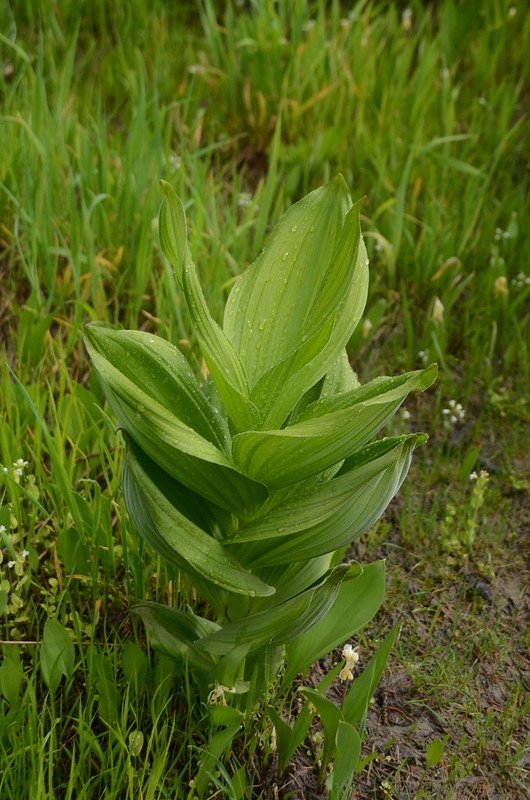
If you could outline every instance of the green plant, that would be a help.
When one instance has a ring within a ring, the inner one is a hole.
[[[145,623],[153,647],[189,663],[202,699],[214,707],[213,725],[226,726],[215,741],[220,752],[270,689],[278,670],[284,665],[280,690],[286,690],[294,678],[368,622],[379,608],[384,592],[384,565],[380,561],[366,567],[341,561],[349,545],[375,522],[401,485],[408,470],[414,448],[425,441],[425,434],[411,434],[369,442],[397,411],[410,391],[429,387],[436,376],[436,366],[395,377],[381,377],[361,387],[349,364],[345,347],[362,314],[367,294],[368,262],[359,224],[360,202],[353,204],[341,175],[288,209],[253,266],[236,280],[227,301],[222,328],[211,318],[189,250],[184,207],[169,185],[163,184],[164,201],[158,219],[163,252],[172,265],[210,376],[200,384],[180,351],[167,341],[143,332],[113,330],[93,324],[86,328],[87,346],[107,397],[123,429],[127,447],[123,486],[128,510],[140,537],[186,576],[201,599],[200,612],[141,600],[133,607]],[[351,744],[358,735],[350,722],[338,720],[335,736]],[[199,795],[207,787],[203,779],[194,786]],[[368,678],[367,700],[375,688]],[[360,721],[365,711],[356,709],[355,722]]]

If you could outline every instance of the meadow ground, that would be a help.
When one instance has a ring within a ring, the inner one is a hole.
[[[159,333],[195,357],[196,351],[172,274],[157,248],[158,179],[169,180],[187,203],[191,242],[211,309],[219,318],[230,282],[258,254],[268,230],[286,206],[340,170],[357,198],[364,196],[363,227],[371,262],[371,285],[366,314],[348,349],[361,381],[438,361],[441,375],[434,389],[408,403],[392,430],[425,430],[432,438],[417,456],[408,481],[379,524],[353,550],[362,562],[387,558],[388,592],[382,611],[358,638],[363,663],[393,621],[402,620],[402,632],[370,711],[364,754],[372,758],[356,781],[355,798],[526,798],[529,664],[524,635],[528,612],[525,571],[529,524],[528,333],[530,286],[529,16],[523,2],[350,3],[297,1],[286,3],[63,2],[23,1],[0,7],[0,256],[1,412],[0,423],[0,641],[0,798],[144,800],[185,798],[203,739],[187,676],[146,648],[143,631],[126,611],[134,596],[187,603],[190,591],[168,567],[140,547],[124,511],[119,486],[122,449],[81,343],[81,324],[96,319]],[[218,798],[323,797],[314,773],[314,741],[308,740],[283,780],[276,779],[267,723],[256,722],[254,755],[237,756],[215,776]],[[63,678],[51,692],[41,631],[50,614],[68,631]],[[312,679],[329,666],[329,660],[316,666]]]

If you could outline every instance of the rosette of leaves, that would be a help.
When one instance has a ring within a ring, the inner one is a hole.
[[[202,600],[202,613],[141,600],[134,609],[143,619],[152,645],[169,655],[187,661],[205,693],[216,684],[249,694],[238,702],[252,704],[282,663],[284,685],[363,626],[377,611],[384,593],[384,564],[341,563],[348,546],[377,520],[404,481],[414,449],[427,438],[423,433],[375,439],[412,390],[424,390],[435,380],[436,366],[360,384],[349,363],[345,348],[364,310],[368,284],[368,261],[359,222],[360,202],[353,203],[343,178],[339,175],[289,208],[275,227],[258,259],[232,285],[221,326],[211,317],[188,246],[186,216],[181,202],[167,182],[161,185],[164,197],[159,219],[161,250],[172,265],[209,377],[197,376],[179,349],[158,336],[91,325],[86,328],[87,347],[109,403],[125,435],[127,450],[123,481],[126,504],[135,528],[145,542],[185,575]]]

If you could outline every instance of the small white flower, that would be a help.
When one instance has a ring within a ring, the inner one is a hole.
[[[205,72],[205,67],[200,64],[191,64],[188,68],[188,70],[189,74],[193,75],[202,74]]]
[[[456,401],[454,399],[450,399],[448,404],[450,408],[455,408],[456,406]]]
[[[2,467],[2,473],[4,474],[8,474],[9,470],[7,467],[3,466]]]
[[[15,561],[11,560],[7,562],[7,565],[9,569],[13,568],[15,565]]]
[[[476,471],[474,471],[470,473],[469,478],[470,481],[474,481],[477,480],[478,476]]]
[[[404,420],[408,420],[411,418],[411,414],[410,413],[407,409],[403,409],[401,413],[402,413],[402,417]]]
[[[24,549],[21,554],[23,558],[25,558],[29,555],[29,551],[26,549]]]
[[[402,29],[406,32],[410,31],[412,24],[412,17],[413,13],[411,8],[405,8],[402,13],[402,17],[401,21]]]
[[[314,19],[309,19],[304,23],[303,28],[302,28],[304,32],[308,32],[314,27],[316,23]]]
[[[19,458],[13,462],[14,475],[18,477],[22,476],[24,468],[28,466],[28,462],[22,459],[23,458]]]
[[[442,414],[446,416],[450,414],[451,412],[449,408],[445,408],[443,409],[442,410]]]
[[[171,152],[169,156],[169,162],[173,170],[177,170],[181,168],[182,164],[182,161],[180,157],[176,153],[172,152]]]
[[[373,326],[372,322],[368,319],[366,319],[363,323],[362,328],[362,332],[363,338],[367,338],[369,336],[371,329],[372,331]]]
[[[342,656],[345,660],[349,661],[353,661],[355,664],[359,660],[359,656],[357,652],[357,648],[355,648],[350,644],[346,644],[342,650]]]
[[[454,424],[457,422],[457,417],[455,415],[451,415],[450,417],[450,421],[453,425]]]
[[[432,321],[437,324],[444,322],[444,305],[438,297],[435,297],[431,317]]]
[[[215,683],[213,689],[209,694],[207,699],[207,703],[211,705],[219,703],[222,705],[227,705],[225,697],[225,693],[229,693],[233,694],[237,691],[234,687],[229,687],[221,684]]]
[[[243,192],[238,195],[237,204],[240,207],[246,207],[251,205],[253,200],[252,195],[247,192]]]
[[[514,6],[513,6],[509,8],[508,12],[508,16],[509,18],[513,18],[516,14],[517,12],[517,8]]]
[[[1,526],[0,524],[0,534],[5,532],[6,531],[6,527],[2,524]]]
[[[358,662],[359,656],[357,649],[350,644],[346,644],[342,650],[342,656],[346,662],[339,674],[340,681],[346,681],[353,680],[353,670]]]

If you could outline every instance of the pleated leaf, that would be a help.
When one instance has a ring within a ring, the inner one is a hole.
[[[146,628],[150,644],[155,649],[172,658],[189,659],[195,667],[203,671],[210,671],[215,664],[215,660],[208,654],[196,648],[195,642],[202,637],[219,629],[215,623],[189,612],[185,612],[154,602],[143,601],[135,604],[131,609],[140,616]]]
[[[267,431],[248,431],[234,436],[232,455],[235,463],[242,471],[272,488],[279,488],[302,480],[342,461],[361,447],[378,432],[398,409],[411,390],[428,388],[435,379],[437,368],[433,365],[425,370],[408,373],[397,378],[382,378],[346,393],[318,401],[309,406],[296,423],[283,429]]]
[[[129,348],[116,348],[113,338],[100,328],[90,326],[86,329],[88,350],[99,376],[108,401],[122,426],[152,459],[185,485],[223,508],[239,512],[264,502],[268,495],[267,488],[237,471],[233,463],[217,445],[202,435],[180,418],[172,409],[178,410],[189,422],[193,422],[219,441],[225,434],[218,410],[212,407],[196,388],[194,393],[182,360],[176,359],[174,372],[151,376],[149,368],[152,364],[146,360],[140,365],[137,351],[129,360]],[[209,427],[204,419],[208,412],[213,418]],[[131,351],[138,343],[131,336]],[[158,348],[162,339],[155,344]]]
[[[207,399],[201,390],[185,357],[177,347],[160,337],[134,330],[116,330],[98,325],[89,325],[85,329],[86,343],[92,357],[96,353],[103,359],[118,369],[127,378],[138,385],[161,405],[202,436],[220,448],[227,446],[230,436],[227,424],[218,411]]]
[[[131,448],[129,448],[124,473],[123,485],[127,507],[133,523],[144,540],[162,555],[185,571],[190,571],[192,579],[197,575],[230,592],[252,597],[273,594],[274,588],[264,583],[256,576],[247,571],[221,544],[196,525],[169,501],[167,494],[170,490],[162,472],[155,468],[152,477],[145,470]]]
[[[350,194],[342,177],[338,176],[324,186],[312,192],[288,209],[273,230],[263,251],[254,264],[242,274],[233,287],[226,305],[223,328],[240,354],[251,386],[272,367],[298,348],[301,336],[308,330],[315,332],[310,320],[312,309],[331,261],[342,230],[345,216],[351,206]]]
[[[352,334],[362,314],[366,300],[368,285],[368,261],[364,244],[360,241],[359,204],[356,204],[347,215],[343,231],[330,265],[329,274],[323,276],[322,284],[304,328],[300,332],[301,344],[281,361],[266,372],[252,389],[251,398],[259,409],[262,419],[262,427],[279,427],[304,393],[325,375],[338,358]],[[305,309],[300,309],[302,317]]]
[[[169,262],[173,265],[178,283],[182,286],[182,273],[186,259],[187,247],[187,229],[185,212],[181,201],[170,184],[162,180],[159,186],[164,197],[159,214],[159,238],[162,251]]]
[[[384,561],[378,561],[367,566],[361,574],[348,581],[343,582],[333,603],[322,620],[302,637],[288,644],[286,654],[287,666],[282,685],[286,687],[300,672],[304,672],[317,660],[348,640],[354,632],[360,629],[372,619],[383,601],[385,589],[385,572]]]
[[[350,569],[348,565],[341,565],[336,568],[314,588],[309,589],[279,605],[229,624],[222,629],[202,639],[197,645],[200,649],[215,655],[224,655],[235,647],[250,644],[249,653],[253,653],[265,646],[273,646],[282,644],[305,634],[322,619],[337,596],[341,585],[346,578]]]
[[[414,434],[379,441],[365,448],[357,454],[349,469],[341,472],[331,480],[324,482],[312,493],[300,496],[251,523],[230,540],[230,544],[251,543],[245,555],[245,561],[254,565],[288,564],[332,552],[352,542],[370,528],[381,515],[399,489],[408,471],[414,448],[426,440],[424,434]]]
[[[177,280],[183,290],[197,340],[228,414],[239,431],[259,424],[259,416],[255,407],[249,399],[249,390],[246,374],[238,354],[222,329],[212,318],[202,291],[196,269],[189,253],[185,213],[182,203],[169,183],[163,181],[162,186],[164,197],[159,219],[161,247],[165,255],[175,268]]]

